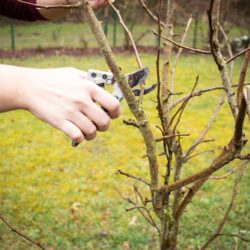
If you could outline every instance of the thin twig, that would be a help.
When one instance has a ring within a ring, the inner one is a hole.
[[[249,47],[245,49],[235,55],[231,58],[226,61],[227,64],[236,59],[236,58],[250,50],[250,47]]]
[[[173,132],[174,133],[181,119],[181,117],[184,111],[187,104],[192,97],[192,95],[198,83],[199,79],[199,74],[196,78],[196,81],[192,90],[190,94],[190,96],[183,104],[183,106],[180,113],[176,123],[174,127]]]
[[[213,112],[211,117],[209,121],[204,129],[201,134],[190,147],[186,152],[183,157],[184,161],[186,162],[188,159],[188,157],[195,149],[201,142],[208,132],[209,130],[216,118],[220,109],[224,102],[226,96],[227,95],[223,92],[220,98],[219,102]]]
[[[109,4],[117,14],[118,15],[119,21],[122,26],[128,35],[134,50],[137,62],[140,69],[144,68],[143,67],[142,62],[141,62],[139,54],[136,46],[132,35],[128,28],[124,22],[119,10],[109,1],[108,2]]]
[[[202,50],[189,47],[182,45],[162,35],[160,35],[163,39],[177,46],[182,48],[196,53],[207,54],[211,54],[211,51],[206,51]],[[153,30],[152,32],[156,35],[159,36],[159,34]]]
[[[227,236],[236,237],[242,240],[242,241],[249,242],[250,242],[250,240],[242,237],[238,235],[234,234],[219,234],[216,236]]]
[[[157,22],[158,22],[158,20],[157,16],[155,16],[145,3],[143,0],[140,0],[141,3],[146,12],[148,13],[151,18]],[[160,24],[164,29],[166,27],[165,23],[161,21]]]
[[[248,154],[246,155],[236,157],[241,160],[250,160],[250,154]]]
[[[147,202],[149,202],[146,198],[145,202],[141,194],[136,186],[134,184],[133,188],[134,186],[134,190],[135,194],[139,194],[137,195],[139,196],[141,201],[144,206],[144,210],[145,209],[147,213],[149,218],[158,232],[159,233],[160,231],[157,225],[150,212],[150,211],[151,210],[146,208]]]
[[[0,214],[0,219],[14,232],[27,240],[32,243],[36,245],[41,248],[41,249],[46,250],[46,248],[40,244],[40,243],[33,240],[27,236],[20,232],[15,228]]]
[[[184,160],[187,161],[192,158],[197,156],[208,152],[212,152],[219,149],[223,149],[220,147],[216,147],[218,148],[212,148],[214,149],[207,150],[200,152],[199,152],[195,154],[191,155]]]
[[[127,125],[133,126],[137,128],[139,128],[139,127],[135,120],[131,119],[127,120],[123,120],[123,123]]]
[[[183,48],[180,47],[174,61],[173,66],[171,72],[171,81],[170,79],[171,93],[175,92],[174,91],[174,77],[177,63],[180,56],[182,52]],[[183,46],[184,43],[189,29],[192,21],[192,15],[191,15],[188,20],[185,30],[182,37],[180,45]],[[171,95],[170,104],[172,104],[173,100],[173,95]]]
[[[211,91],[224,89],[225,91],[225,87],[223,86],[215,86],[217,87],[212,87],[199,90],[193,92],[192,97],[199,96],[206,92],[210,92]],[[188,95],[186,95],[179,99],[173,104],[172,104],[170,108],[172,109],[178,105],[180,103],[186,100],[190,95],[189,93]],[[230,85],[233,87],[238,87],[238,84],[232,84],[234,85]],[[250,85],[250,82],[247,82],[243,85]]]
[[[158,38],[157,51],[156,65],[157,77],[158,86],[157,84],[157,100],[158,104],[157,107],[159,116],[162,123],[163,123],[163,113],[162,109],[161,94],[161,87],[160,70],[160,61],[161,43],[161,37],[159,34]],[[158,13],[157,12],[158,28],[158,32],[160,35],[162,31],[161,28],[160,21],[161,23],[160,16],[161,4],[161,0],[159,0]]]
[[[132,200],[128,197],[128,198],[123,195],[118,189],[115,185],[114,187],[115,189],[122,199],[123,199],[128,202],[132,204],[136,207],[137,207],[138,211],[139,211],[146,221],[147,221],[154,227],[155,227],[158,232],[159,232],[159,230],[157,226],[154,221],[154,219],[152,222],[151,218],[147,217],[143,211],[142,210],[142,209],[146,209],[145,207],[141,207],[137,206],[137,203]]]
[[[165,140],[168,139],[172,138],[176,136],[190,136],[190,134],[172,134],[170,135],[164,136],[156,139],[155,142],[160,142]]]
[[[142,182],[147,185],[150,186],[152,185],[148,182],[144,180],[143,179],[132,175],[124,172],[120,170],[118,170],[118,173],[127,177],[135,179]]]
[[[219,27],[221,32],[224,37],[226,44],[228,53],[231,58],[233,57],[233,54],[230,42],[228,37],[221,24],[219,24]],[[234,67],[234,62],[232,61],[230,65],[230,84],[232,80],[233,69]]]
[[[140,59],[139,53],[132,35],[130,31],[124,22],[119,10],[109,1],[108,0],[109,4],[117,14],[119,18],[120,23],[123,27],[127,34],[133,47],[137,62],[140,69],[144,68],[143,67],[142,63]],[[139,101],[139,106],[142,106],[143,98],[144,94],[145,82],[144,80],[141,84],[140,91]]]
[[[244,98],[243,89],[246,73],[250,57],[250,51],[246,52],[240,75],[238,86],[237,93],[237,102],[238,108],[239,108],[242,98]]]
[[[120,196],[120,197],[129,203],[134,204],[135,206],[136,203],[128,197],[126,197],[120,192],[118,188],[114,185],[114,188]]]
[[[232,208],[235,201],[235,199],[237,195],[237,188],[244,171],[247,165],[248,161],[245,161],[242,165],[238,176],[235,182],[235,183],[231,200],[228,206],[225,214],[216,231],[213,235],[211,235],[207,242],[199,249],[202,250],[203,250],[210,245],[212,241],[216,238],[223,228],[228,218],[230,212]]]
[[[236,167],[225,175],[223,176],[217,177],[219,176],[210,176],[209,179],[219,180],[224,179],[231,175],[237,171],[242,167],[240,166],[238,166]]]
[[[133,207],[124,209],[128,212],[131,211],[135,209],[145,209],[145,207],[143,206],[135,206]]]
[[[146,205],[142,196],[138,189],[134,184],[133,186],[135,194],[137,194],[140,198],[141,201],[144,206]]]

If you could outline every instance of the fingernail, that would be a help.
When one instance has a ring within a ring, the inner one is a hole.
[[[76,147],[80,144],[79,143],[72,141],[72,147]]]

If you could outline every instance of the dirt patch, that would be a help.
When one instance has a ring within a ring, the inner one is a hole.
[[[24,59],[28,57],[37,56],[55,56],[53,55],[62,56],[64,55],[76,57],[93,56],[101,56],[101,52],[100,52],[99,48],[75,48],[61,47],[59,48],[50,48],[32,49],[10,50],[6,50],[0,49],[0,58],[8,58],[6,59],[17,58]],[[115,54],[120,53],[124,54],[128,54],[128,55],[133,53],[133,49],[132,48],[126,49],[123,47],[114,47],[112,49]],[[155,54],[157,49],[153,47],[149,47],[139,46],[137,50],[141,53],[146,53]]]

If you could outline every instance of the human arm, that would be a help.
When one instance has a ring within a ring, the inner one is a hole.
[[[63,8],[51,9],[40,8],[39,11],[42,16],[46,19],[50,20],[65,16],[68,14],[70,10],[68,9]],[[37,4],[42,5],[48,6],[53,5],[60,5],[77,4],[79,0],[37,0]],[[91,6],[94,10],[96,10],[100,8],[105,7],[108,5],[108,1],[106,0],[89,0],[89,2]],[[109,0],[112,2],[114,2],[114,0]]]
[[[0,65],[0,112],[3,112],[18,109],[24,109],[29,111],[39,119],[64,132],[70,138],[75,142],[80,143],[83,139],[89,140],[94,139],[96,135],[96,131],[106,131],[109,126],[110,118],[117,118],[120,114],[120,104],[113,96],[101,88],[85,79],[86,72],[81,71],[74,68],[42,69],[35,69],[11,66],[7,65]],[[98,103],[108,110],[109,115],[100,108],[96,103]]]

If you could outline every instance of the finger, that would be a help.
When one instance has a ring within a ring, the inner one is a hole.
[[[74,113],[74,117],[72,117],[72,121],[82,132],[83,133],[86,140],[91,140],[95,138],[96,136],[96,127],[85,115],[80,112],[79,112],[75,114]]]
[[[98,131],[106,131],[109,127],[110,122],[110,118],[108,114],[99,107],[91,100],[88,102],[88,106],[81,106],[80,108],[81,112],[87,116],[89,120],[91,120],[95,125]]]
[[[110,117],[110,118],[114,119],[120,116],[121,112],[120,103],[117,99],[106,91],[101,88],[97,86],[93,86],[97,89],[92,93],[92,99],[96,102],[97,102],[107,110]]]
[[[75,125],[72,122],[65,120],[58,128],[63,132],[74,142],[78,144],[84,140],[84,136],[81,130]]]
[[[86,79],[87,78],[87,74],[89,74],[85,71],[81,71],[83,70],[76,69],[76,71],[79,77],[83,79]]]

